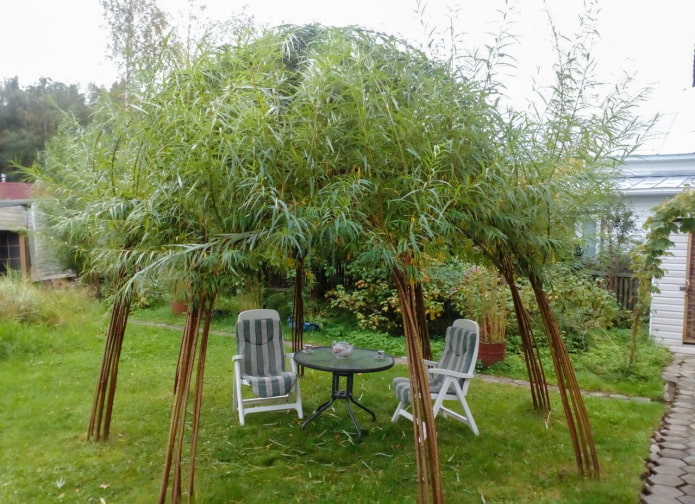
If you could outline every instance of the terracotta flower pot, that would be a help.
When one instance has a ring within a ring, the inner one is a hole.
[[[482,362],[484,366],[488,367],[500,361],[504,360],[506,349],[506,342],[496,343],[485,343],[481,342],[479,345],[478,358]]]
[[[172,300],[171,303],[171,309],[172,313],[177,314],[185,314],[187,311],[187,305],[185,302],[176,300]]]

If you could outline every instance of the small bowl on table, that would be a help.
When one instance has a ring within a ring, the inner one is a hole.
[[[344,359],[350,357],[353,351],[353,346],[346,342],[335,342],[334,340],[332,347],[332,351],[334,355],[338,358]]]

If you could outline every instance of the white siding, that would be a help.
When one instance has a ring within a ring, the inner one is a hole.
[[[653,294],[650,323],[650,331],[656,341],[674,350],[682,352],[690,350],[695,354],[695,346],[683,344],[683,335],[685,292],[681,289],[685,286],[687,272],[686,268],[687,258],[688,236],[683,233],[670,236],[675,245],[669,250],[672,255],[668,255],[663,258],[662,268],[666,271],[664,276],[655,283],[661,292]]]
[[[642,231],[644,234],[643,226],[647,218],[654,214],[653,209],[669,199],[662,195],[654,194],[655,195],[643,196],[627,196],[624,198],[624,202],[634,213],[634,218],[637,229]]]

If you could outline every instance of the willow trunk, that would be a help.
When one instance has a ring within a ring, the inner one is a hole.
[[[420,338],[422,349],[422,354],[424,359],[433,360],[426,314],[424,290],[421,283],[417,283],[415,286],[416,314],[418,318],[418,325],[420,332]]]
[[[429,390],[428,376],[422,353],[422,329],[420,325],[422,318],[418,315],[417,286],[402,272],[395,268],[392,272],[401,307],[408,361],[415,451],[418,483],[418,504],[443,504],[444,500],[442,484],[435,422]]]
[[[292,351],[297,352],[303,350],[304,315],[303,288],[304,268],[304,263],[301,258],[296,261],[294,299],[292,317],[294,324],[292,328]],[[304,376],[304,366],[299,366],[298,372],[300,376]]]
[[[600,468],[587,412],[571,361],[546,295],[543,289],[542,280],[537,276],[531,275],[530,280],[538,305],[548,339],[565,415],[573,446],[578,470],[581,476],[596,478],[600,477]]]
[[[183,497],[182,486],[185,449],[184,440],[187,423],[187,408],[190,395],[194,369],[197,361],[191,418],[188,481],[188,502],[193,498],[195,470],[195,460],[200,421],[205,362],[210,321],[215,299],[200,294],[197,300],[192,302],[189,308],[183,333],[175,379],[174,400],[171,416],[169,433],[159,497],[157,503],[162,504],[166,502],[168,489],[171,485],[171,504],[179,504]],[[200,331],[200,323],[205,319],[204,331]]]
[[[95,441],[106,440],[109,436],[116,390],[120,357],[130,308],[130,297],[117,297],[112,306],[110,321],[107,332],[105,346],[98,378],[93,399],[93,403],[89,420],[87,439]]]
[[[519,329],[532,398],[534,409],[541,411],[550,411],[551,406],[548,387],[539,350],[533,331],[531,318],[523,303],[522,298],[515,280],[515,276],[511,268],[499,268],[506,281],[512,297],[516,318]]]

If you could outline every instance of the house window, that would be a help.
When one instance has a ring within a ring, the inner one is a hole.
[[[27,272],[25,248],[25,237],[19,234],[11,231],[0,230],[0,275],[4,275],[10,270],[14,270],[20,272]]]

